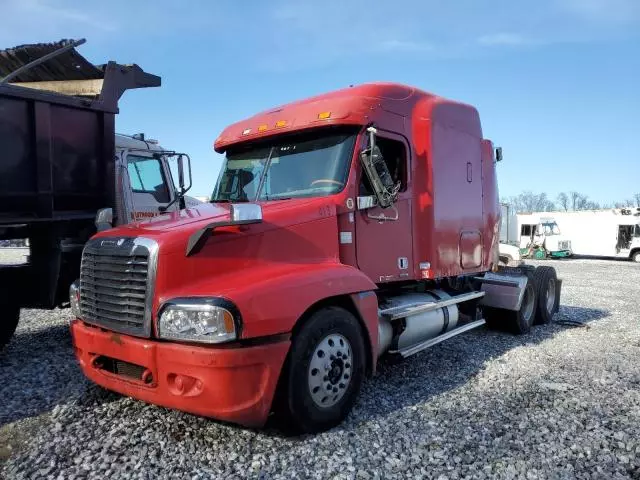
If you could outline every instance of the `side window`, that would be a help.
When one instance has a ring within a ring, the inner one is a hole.
[[[395,183],[400,182],[400,192],[406,191],[408,174],[407,176],[408,167],[407,156],[405,145],[402,142],[381,137],[377,137],[376,144],[379,147],[388,169]],[[360,195],[373,195],[373,191],[366,174],[362,171],[360,187]]]
[[[527,237],[531,236],[532,232],[532,226],[530,225],[526,225],[526,224],[521,226],[521,236],[525,236]]]
[[[164,177],[161,164],[159,160],[153,158],[133,155],[127,156],[127,164],[130,182],[133,191],[137,193],[150,193],[158,203],[168,203],[170,200],[170,195]]]

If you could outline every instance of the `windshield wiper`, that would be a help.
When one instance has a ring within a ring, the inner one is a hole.
[[[260,197],[270,166],[272,157],[275,147],[271,147],[268,157],[262,172],[256,193],[254,201],[257,201]]]

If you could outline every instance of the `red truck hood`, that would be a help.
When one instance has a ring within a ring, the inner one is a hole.
[[[188,296],[218,296],[235,302],[249,285],[288,275],[293,271],[307,271],[307,265],[334,264],[339,262],[339,238],[335,199],[328,197],[262,203],[262,219],[260,223],[226,226],[219,226],[230,220],[230,206],[226,204],[205,204],[183,211],[101,232],[99,237],[143,237],[154,240],[159,246],[157,261],[153,306],[154,317],[162,305],[170,299]],[[270,325],[265,319],[247,318],[244,323],[248,336],[275,332],[260,329],[256,325]],[[215,224],[214,232],[197,248],[187,250],[189,239]],[[250,311],[250,303],[244,302],[242,307]]]
[[[170,212],[145,221],[135,222],[100,233],[101,237],[123,236],[151,238],[158,242],[162,253],[173,253],[179,250],[185,253],[188,240],[191,235],[213,223],[230,221],[230,205],[225,203],[205,203],[200,205],[177,212]],[[283,228],[336,214],[335,206],[329,198],[312,198],[281,201],[261,202],[263,221],[258,224],[229,227],[224,228],[222,234],[213,236],[209,241],[216,243],[216,238],[223,237],[227,240],[230,233],[240,235],[261,233],[276,228]]]

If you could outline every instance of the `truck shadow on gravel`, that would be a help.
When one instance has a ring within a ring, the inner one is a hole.
[[[604,310],[571,306],[561,306],[559,313],[555,315],[553,323],[534,327],[529,334],[519,336],[504,332],[490,330],[485,327],[463,334],[406,359],[383,357],[379,362],[377,375],[364,384],[361,396],[352,414],[342,428],[348,430],[356,427],[361,423],[382,416],[387,416],[398,410],[427,402],[433,397],[462,386],[471,380],[484,369],[486,363],[498,358],[514,348],[537,345],[568,329],[579,327],[589,329],[592,322],[608,317],[610,313]],[[564,324],[571,321],[572,325]]]

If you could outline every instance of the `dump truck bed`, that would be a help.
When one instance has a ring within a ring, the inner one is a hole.
[[[0,85],[0,145],[4,154],[0,157],[0,224],[9,224],[77,219],[93,219],[97,209],[113,204],[114,186],[114,113],[106,110],[99,102],[93,102],[52,93],[9,85]]]
[[[0,51],[0,77],[13,76],[9,83],[0,84],[0,146],[3,152],[0,158],[0,226],[5,225],[94,219],[97,209],[114,205],[115,185],[114,119],[119,98],[126,89],[160,85],[160,78],[143,72],[137,65],[119,65],[113,62],[97,66],[90,63],[72,48],[41,64],[25,70],[19,70],[24,66],[70,44],[68,40],[49,44],[25,45]]]

